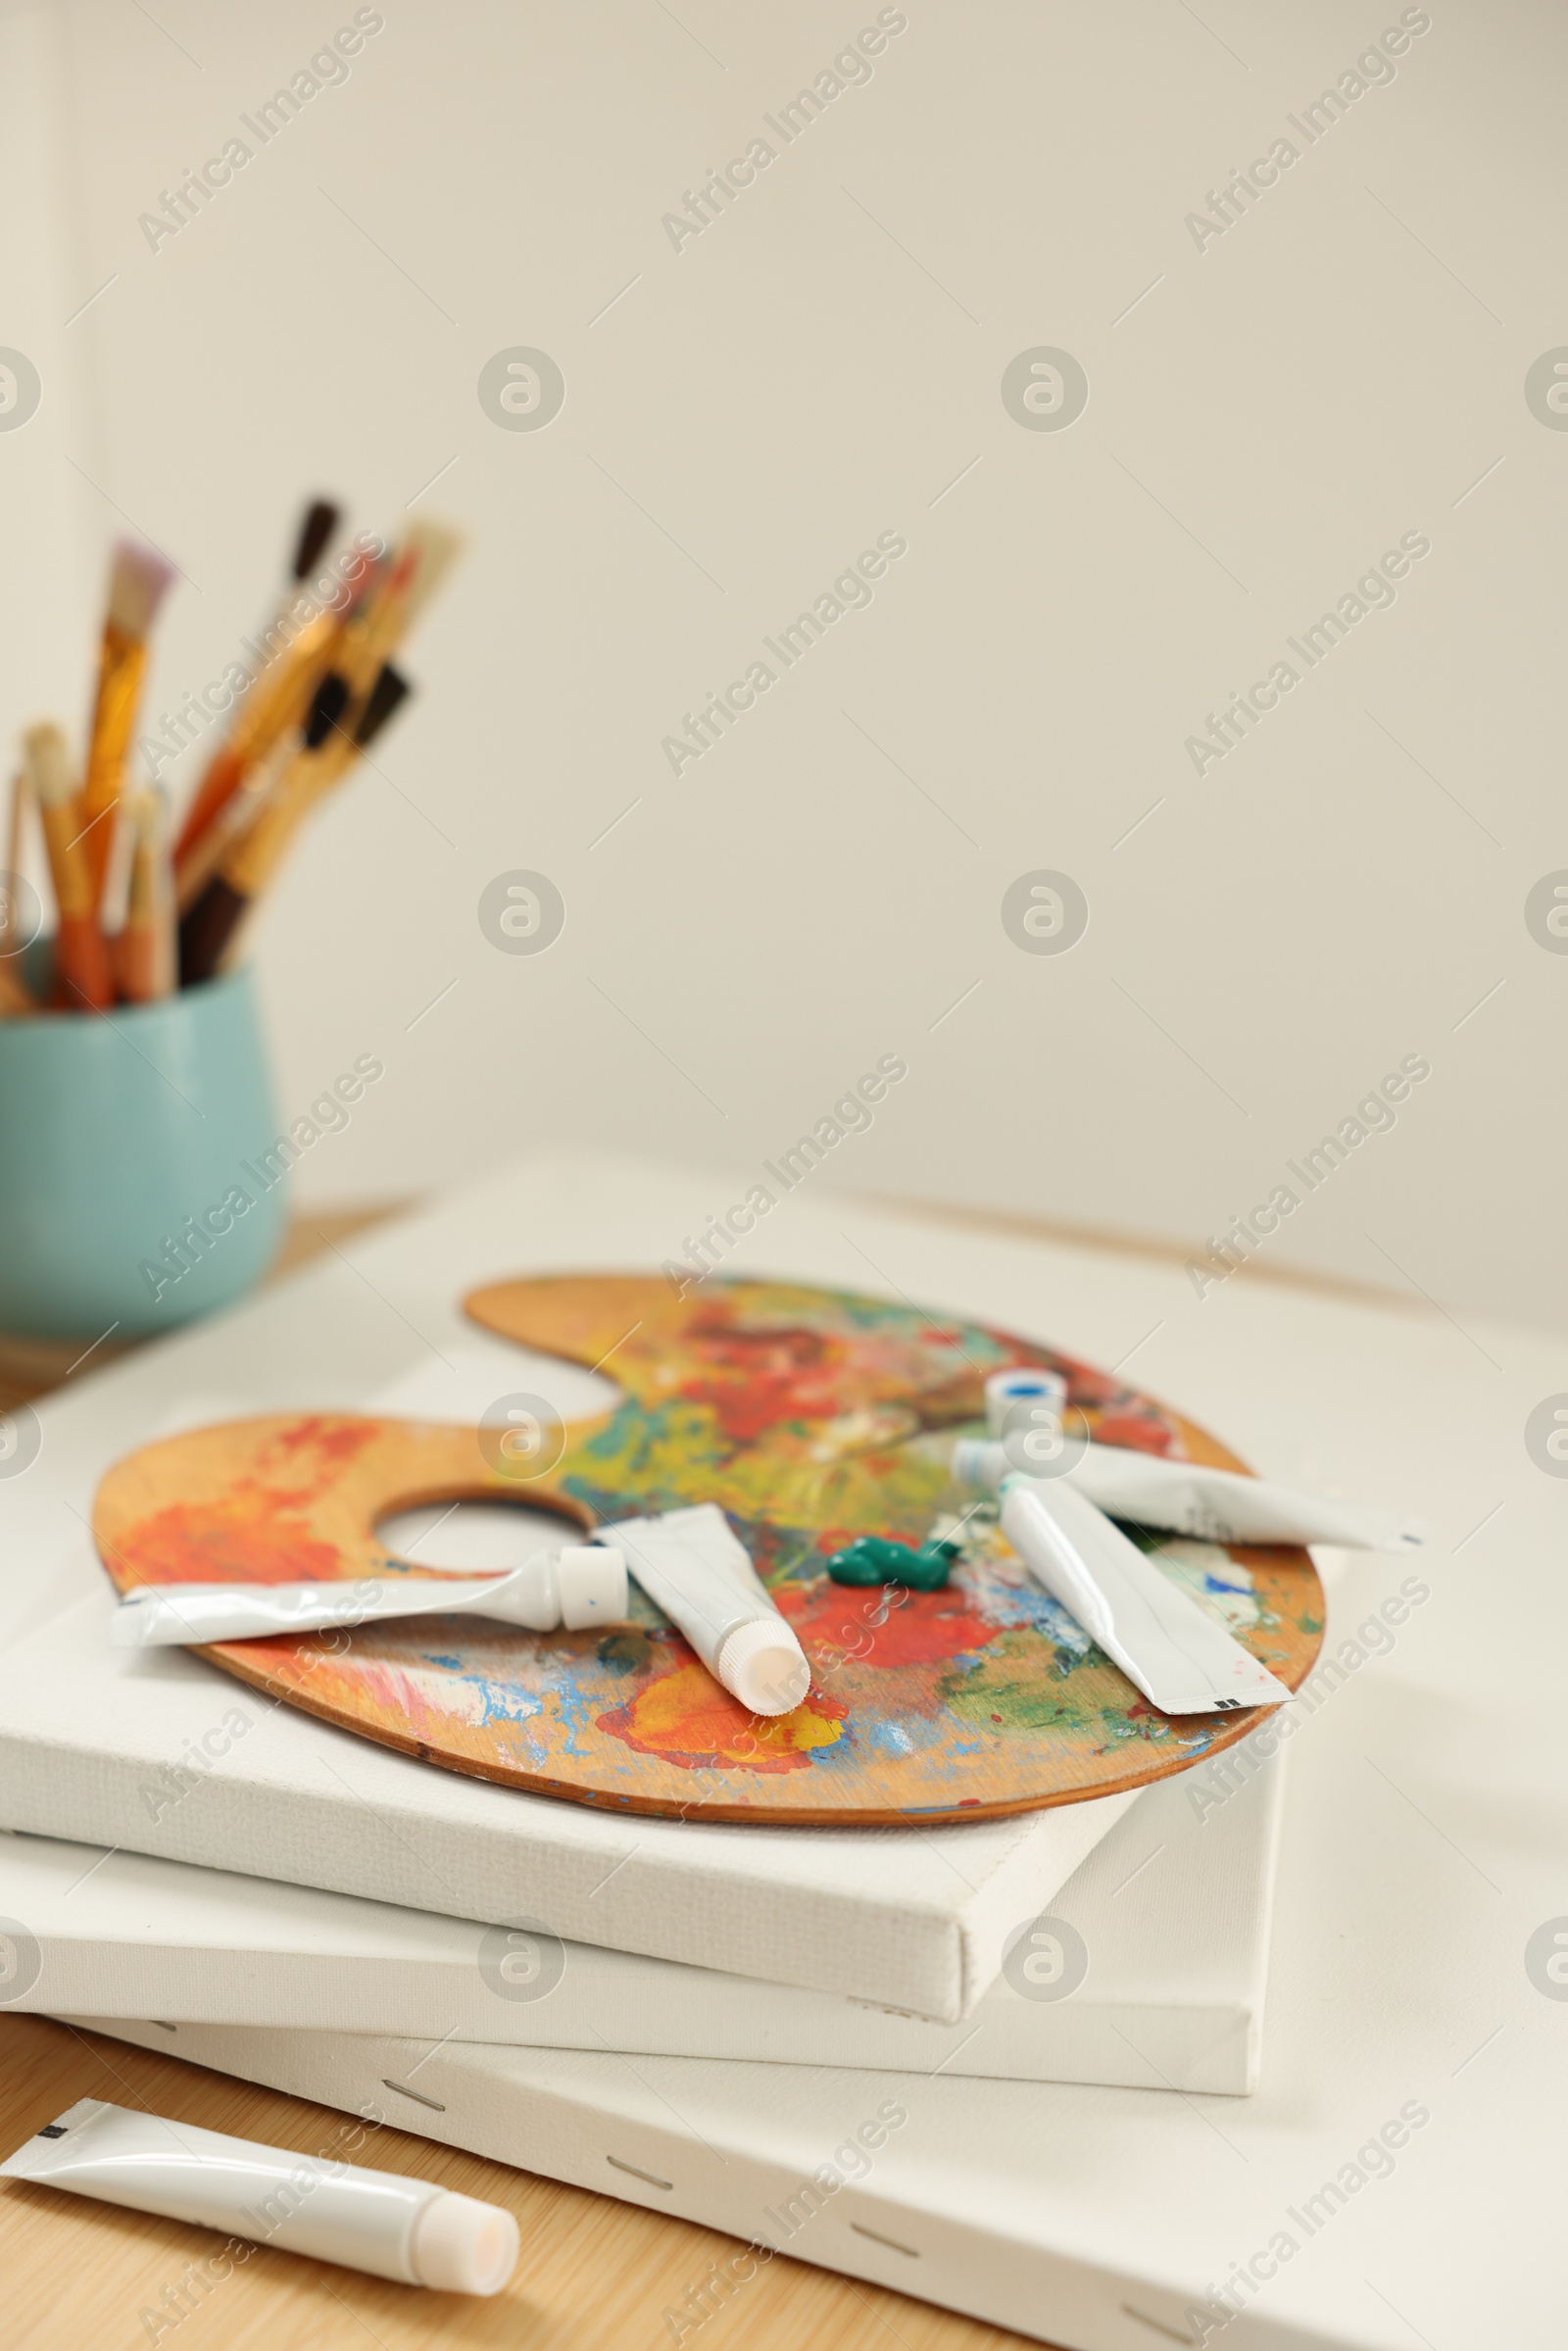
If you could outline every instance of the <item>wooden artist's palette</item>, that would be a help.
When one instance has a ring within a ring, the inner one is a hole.
[[[662,1278],[570,1276],[500,1283],[465,1301],[478,1323],[531,1349],[612,1371],[624,1397],[614,1412],[534,1436],[343,1414],[274,1416],[211,1427],[143,1448],[108,1473],[95,1502],[94,1535],[116,1586],[226,1581],[288,1582],[411,1573],[383,1550],[372,1530],[399,1510],[448,1498],[511,1496],[584,1526],[707,1500],[723,1505],[813,1664],[813,1689],[800,1710],[777,1720],[749,1719],[640,1592],[635,1625],[611,1634],[536,1634],[459,1615],[216,1646],[204,1652],[227,1671],[327,1720],[433,1763],[524,1789],[623,1810],[761,1824],[849,1826],[991,1817],[1135,1788],[1202,1760],[1255,1726],[1257,1711],[1175,1719],[1158,1714],[1021,1569],[984,1506],[967,1520],[962,1559],[946,1591],[901,1597],[834,1586],[824,1559],[857,1533],[923,1542],[937,1520],[975,1510],[946,1469],[953,1437],[980,1422],[984,1377],[1012,1363],[1057,1367],[1100,1440],[1231,1468],[1243,1465],[1195,1426],[1111,1379],[991,1328],[863,1296],[762,1281],[716,1282],[679,1302]],[[1322,1637],[1322,1589],[1305,1550],[1170,1543],[1165,1562],[1292,1689],[1309,1672]]]

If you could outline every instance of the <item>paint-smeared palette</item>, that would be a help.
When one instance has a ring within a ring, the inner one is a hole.
[[[1244,1465],[1192,1423],[1095,1370],[988,1326],[855,1294],[762,1281],[716,1282],[678,1300],[662,1278],[589,1275],[518,1280],[476,1291],[465,1303],[477,1322],[527,1347],[614,1373],[623,1396],[613,1411],[518,1444],[514,1423],[483,1430],[341,1414],[276,1416],[210,1427],[143,1448],[112,1469],[97,1494],[93,1532],[115,1584],[320,1580],[408,1573],[375,1540],[375,1526],[421,1502],[506,1494],[585,1525],[710,1500],[724,1507],[813,1664],[813,1690],[793,1715],[750,1719],[640,1592],[636,1624],[612,1634],[536,1634],[459,1615],[208,1648],[225,1670],[329,1721],[451,1770],[605,1808],[750,1823],[848,1826],[992,1817],[1129,1789],[1188,1767],[1243,1737],[1259,1715],[1161,1716],[1024,1572],[996,1530],[995,1513],[950,1482],[951,1442],[979,1424],[985,1376],[1013,1363],[1057,1368],[1100,1441],[1238,1469]],[[1305,1551],[1166,1542],[1161,1562],[1290,1688],[1309,1672],[1322,1637],[1322,1590]],[[963,1519],[961,1554],[948,1589],[934,1593],[855,1592],[827,1579],[826,1558],[859,1533],[920,1543]]]

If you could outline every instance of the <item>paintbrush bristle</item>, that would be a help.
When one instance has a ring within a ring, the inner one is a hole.
[[[175,574],[173,566],[148,546],[124,538],[116,543],[112,564],[108,611],[109,623],[123,635],[134,640],[144,638]]]
[[[134,841],[146,841],[156,846],[162,835],[167,815],[167,796],[157,785],[140,787],[125,795],[122,804],[124,822]]]
[[[23,738],[25,768],[40,808],[56,808],[70,800],[75,787],[64,732],[55,722],[41,722],[26,730]]]
[[[423,518],[412,526],[399,554],[416,554],[417,564],[405,606],[404,630],[411,629],[466,547],[465,535],[454,526]]]
[[[338,527],[341,510],[333,502],[318,500],[310,505],[303,517],[292,565],[292,575],[297,580],[304,580],[313,569]]]

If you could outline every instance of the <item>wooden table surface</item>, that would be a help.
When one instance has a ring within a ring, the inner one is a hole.
[[[411,2288],[270,2248],[213,2283],[200,2270],[224,2240],[209,2232],[18,2181],[0,2181],[0,2276],[6,2351],[124,2351],[176,2344],[179,2351],[414,2351],[414,2346],[509,2346],[511,2351],[654,2351],[678,2339],[670,2318],[736,2243],[716,2232],[382,2127],[360,2157],[377,2168],[419,2176],[513,2210],[521,2228],[522,2256],[508,2291],[487,2302]],[[0,2153],[7,2153],[82,2095],[314,2154],[330,2143],[341,2119],[335,2111],[40,2017],[0,2016]],[[704,2351],[1024,2351],[1024,2338],[780,2255],[678,2338]],[[45,1393],[71,1375],[70,1349],[0,1342],[0,1405]],[[393,1211],[300,1219],[278,1269],[284,1271]]]

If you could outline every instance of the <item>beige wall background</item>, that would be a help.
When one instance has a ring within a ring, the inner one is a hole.
[[[66,0],[4,13],[4,343],[35,356],[45,400],[25,429],[1,434],[7,729],[52,705],[78,725],[105,545],[129,520],[185,568],[160,646],[151,709],[215,676],[268,611],[301,494],[340,489],[356,522],[391,532],[435,510],[470,532],[468,560],[411,655],[420,699],[361,779],[322,815],[270,906],[257,953],[286,1117],[364,1051],[388,1073],[297,1179],[314,1201],[412,1192],[551,1136],[638,1146],[754,1177],[885,1053],[909,1071],[827,1162],[833,1182],[1199,1243],[1285,1183],[1303,1196],[1259,1259],[1366,1281],[1466,1309],[1562,1320],[1563,957],[1526,927],[1528,893],[1567,861],[1561,700],[1568,439],[1526,405],[1526,371],[1568,337],[1561,264],[1565,20],[1548,6],[1148,0],[1097,7],[907,0],[897,35],[790,145],[766,123],[879,17],[864,0],[485,5],[385,0],[382,28],[179,234],[151,249],[138,220],[354,18],[325,0],[220,10],[195,0]],[[883,532],[908,550],[705,756],[673,774],[662,740],[745,668]],[[477,918],[486,885],[514,868],[550,876],[567,919],[546,954],[499,953]],[[551,355],[566,399],[543,430],[502,430],[479,403],[480,370],[518,345]],[[1024,953],[1002,920],[1008,888],[1043,869],[1072,877],[1090,915],[1070,953]],[[1432,1072],[1310,1197],[1287,1170],[1409,1055]],[[1073,356],[1090,397],[1065,429],[1026,429],[1001,393],[1008,364],[1043,346]],[[1312,671],[1287,648],[1410,532],[1431,550]],[[1283,659],[1302,681],[1200,775],[1186,739]],[[760,136],[776,157],[704,232],[673,244],[662,216]],[[1226,231],[1198,243],[1187,218],[1283,137],[1300,154]],[[1347,75],[1367,87],[1313,143],[1289,120]],[[1401,17],[1411,37],[1387,72],[1358,61]],[[724,1202],[693,1179],[690,1231]]]

